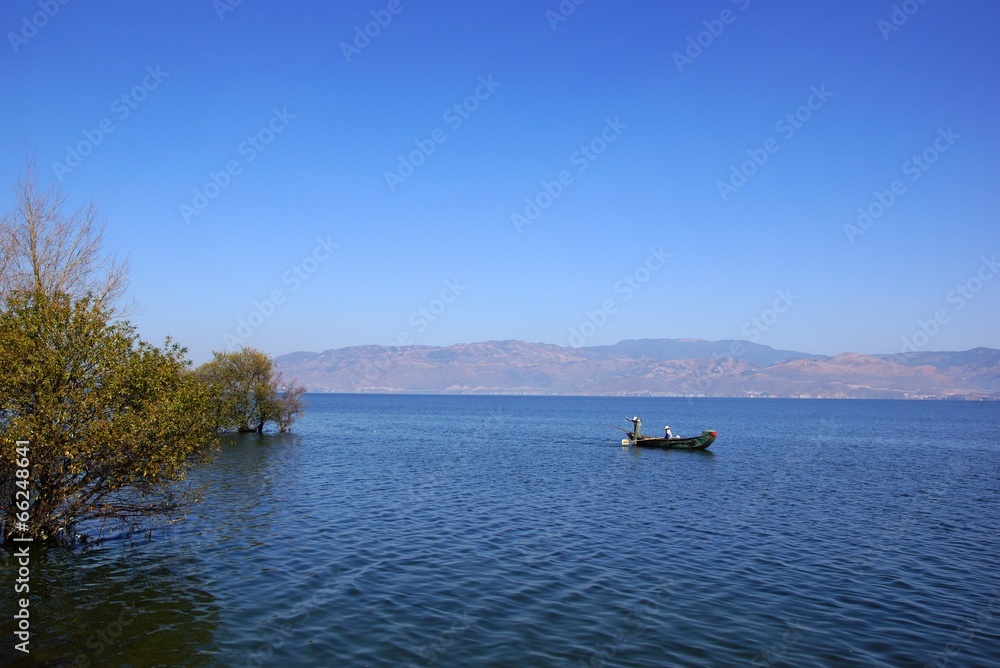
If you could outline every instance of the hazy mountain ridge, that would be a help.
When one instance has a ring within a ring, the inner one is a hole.
[[[316,352],[296,352],[276,358],[279,370],[314,391],[355,392],[408,392],[752,396],[799,396],[849,398],[1000,398],[1000,350],[981,348],[960,352],[923,352],[892,355],[867,355],[844,353],[831,357],[776,349],[746,341],[708,341],[693,339],[626,340],[614,345],[572,348],[520,341],[493,341],[445,346],[359,346]]]
[[[710,359],[734,356],[740,359],[764,366],[791,359],[818,359],[824,356],[794,351],[780,350],[748,341],[727,340],[711,341],[696,339],[642,339],[638,340],[625,340],[613,345],[596,346],[584,349],[603,355],[614,357],[646,358],[662,360]]]

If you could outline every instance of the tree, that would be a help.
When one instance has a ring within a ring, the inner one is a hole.
[[[17,483],[14,441],[28,441],[30,508],[29,534],[40,540],[72,541],[77,523],[100,519],[133,531],[144,518],[167,516],[181,509],[189,497],[172,484],[183,476],[190,463],[209,452],[217,437],[205,408],[212,401],[205,386],[189,371],[184,349],[168,341],[162,350],[140,340],[133,327],[126,322],[111,322],[111,312],[100,299],[39,292],[11,292],[0,315],[0,441],[4,449],[0,462],[0,493],[6,540],[13,536]]]
[[[301,396],[306,390],[293,382],[286,384],[274,367],[273,360],[266,354],[248,346],[233,352],[213,352],[213,360],[196,369],[196,373],[208,387],[214,399],[214,418],[218,429],[262,433],[267,424],[274,423],[280,432],[286,432],[301,412],[303,407]]]
[[[53,186],[42,189],[36,179],[33,165],[29,160],[25,173],[14,186],[15,203],[12,209],[0,218],[0,306],[15,292],[41,293],[52,297],[63,295],[76,299],[88,296],[111,307],[121,301],[128,285],[128,263],[102,252],[104,225],[95,206],[90,203],[67,216],[62,213],[66,198],[59,189]],[[119,305],[116,315],[126,315],[131,305]]]
[[[134,530],[144,518],[158,518],[181,510],[191,497],[174,483],[183,478],[189,464],[210,452],[218,437],[206,408],[213,400],[190,370],[184,349],[168,341],[162,350],[140,340],[131,324],[114,320],[125,313],[120,303],[127,285],[127,264],[102,251],[104,227],[93,204],[64,216],[65,197],[54,187],[40,188],[29,160],[26,172],[14,188],[15,206],[0,218],[0,542],[21,531],[15,523],[19,504],[29,503],[28,534],[39,540],[72,541],[76,525],[93,519]],[[28,441],[25,458],[17,452],[16,441]]]

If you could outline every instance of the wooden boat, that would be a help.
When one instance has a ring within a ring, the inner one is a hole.
[[[708,448],[714,441],[718,432],[714,430],[704,430],[699,436],[687,437],[656,437],[641,435],[641,419],[637,417],[625,418],[634,424],[634,431],[626,431],[628,438],[621,440],[623,446],[632,445],[640,447],[667,449],[685,449],[698,450]]]
[[[643,436],[634,439],[629,431],[630,438],[622,439],[622,445],[633,445],[641,447],[668,449],[690,449],[695,450],[708,448],[714,441],[717,435],[717,431],[705,430],[701,435],[692,437],[685,437],[663,438]]]

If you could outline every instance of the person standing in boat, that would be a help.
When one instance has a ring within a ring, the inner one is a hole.
[[[633,423],[633,431],[630,435],[633,440],[638,439],[641,434],[641,418],[635,416],[631,418],[626,417],[626,420]]]

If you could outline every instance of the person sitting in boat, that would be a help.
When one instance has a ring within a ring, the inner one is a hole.
[[[668,424],[665,428],[665,437],[666,439],[670,439],[675,438],[671,431],[671,429],[669,425]]]

